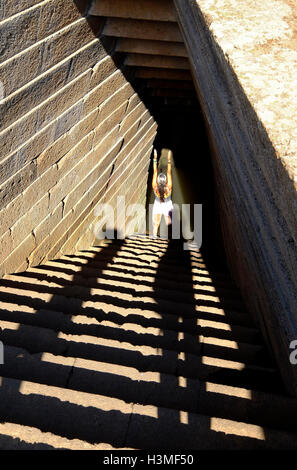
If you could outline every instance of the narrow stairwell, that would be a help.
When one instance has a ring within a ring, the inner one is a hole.
[[[181,242],[137,236],[121,240],[105,241],[103,245],[33,267],[22,273],[7,275],[0,281],[1,289],[0,315],[1,339],[4,345],[4,364],[0,366],[0,449],[293,449],[297,448],[296,420],[297,416],[297,402],[286,394],[274,362],[267,352],[260,334],[247,313],[239,293],[228,273],[217,269],[204,260],[199,250],[183,250]]]

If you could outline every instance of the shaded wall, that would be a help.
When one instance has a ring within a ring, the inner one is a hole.
[[[99,202],[115,202],[118,192],[126,196],[128,202],[145,202],[145,192],[138,189],[146,186],[147,173],[152,144],[156,131],[156,124],[130,82],[125,70],[116,59],[113,40],[100,37],[103,19],[87,16],[87,1],[51,0],[40,2],[27,0],[19,2],[1,2],[0,17],[0,79],[1,83],[0,124],[0,274],[24,270],[29,265],[34,265],[67,252],[90,245],[93,239],[94,206]]]
[[[252,315],[261,329],[271,350],[276,358],[288,390],[293,394],[297,394],[297,369],[289,362],[290,343],[297,338],[297,316],[296,300],[297,296],[296,249],[297,229],[296,216],[296,191],[291,164],[287,164],[286,153],[289,147],[280,145],[281,140],[286,141],[291,131],[290,123],[294,122],[290,107],[283,111],[283,103],[287,96],[278,101],[278,95],[264,93],[277,76],[279,85],[288,78],[288,74],[282,74],[282,61],[278,61],[277,56],[267,61],[267,52],[277,44],[267,37],[274,33],[259,16],[263,8],[258,11],[252,3],[223,1],[224,5],[217,6],[213,2],[175,0],[181,26],[190,57],[198,95],[204,112],[211,148],[224,242],[229,265]],[[283,10],[288,13],[287,2],[273,2],[268,6],[269,14],[266,21],[279,21],[283,27],[284,20]],[[269,107],[272,102],[279,117],[270,122],[273,114]],[[287,85],[287,92],[293,94],[295,89],[290,88],[290,80]],[[287,127],[281,127],[282,119],[287,122]],[[289,60],[292,55],[284,56],[282,60]],[[241,7],[244,11],[244,17],[250,19],[244,22]],[[272,15],[278,5],[278,15]],[[261,49],[262,41],[266,45]]]

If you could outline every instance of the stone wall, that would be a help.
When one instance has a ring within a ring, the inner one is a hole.
[[[248,307],[262,331],[278,363],[285,383],[290,393],[297,395],[297,368],[289,362],[290,342],[297,339],[297,278],[296,247],[297,233],[296,164],[297,144],[296,131],[297,109],[296,67],[297,61],[296,28],[297,6],[289,0],[255,1],[174,0],[177,10],[180,24],[189,54],[197,91],[204,113],[212,149],[217,193],[221,215],[221,222],[228,259],[234,278],[240,287]]]
[[[48,0],[44,1],[24,0],[18,2],[0,1],[0,76],[1,86],[0,117],[0,274],[20,271],[49,259],[88,246],[94,239],[92,228],[94,220],[94,208],[98,202],[109,202],[118,194],[125,195],[128,201],[143,202],[150,155],[156,131],[156,124],[127,77],[126,72],[114,58],[114,40],[99,37],[103,19],[87,16],[87,2],[70,0]]]

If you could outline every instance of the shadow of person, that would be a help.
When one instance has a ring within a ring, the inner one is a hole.
[[[193,360],[198,367],[200,349],[198,336],[188,333],[197,330],[194,291],[193,287],[189,281],[189,274],[191,270],[191,260],[189,251],[183,249],[184,240],[169,238],[165,253],[160,256],[153,286],[154,296],[156,300],[156,311],[165,318],[171,317],[170,323],[171,327],[163,331],[163,340],[167,345],[162,351],[163,372],[160,373],[160,383],[166,392],[168,408],[162,407],[158,408],[158,421],[168,429],[167,438],[163,436],[162,447],[172,448],[173,442],[178,442],[180,437],[181,424],[187,424],[187,415],[188,403],[184,402],[185,408],[183,409],[182,404],[176,402],[176,398],[182,390],[190,386],[194,401],[196,392],[198,397],[198,390],[195,390],[195,384],[188,375],[187,371],[193,369]],[[186,291],[182,292],[181,299],[178,292],[175,288],[178,282],[184,283],[185,277],[188,283]],[[164,290],[164,281],[168,273],[174,281],[169,289]],[[196,352],[195,356],[190,352],[194,350]]]

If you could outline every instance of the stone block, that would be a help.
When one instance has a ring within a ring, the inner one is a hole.
[[[94,107],[99,106],[108,98],[113,95],[114,91],[120,88],[127,83],[125,77],[120,70],[118,70],[103,81],[85,96],[84,101],[84,109],[85,113],[89,113]]]
[[[60,116],[55,120],[56,125],[55,132],[55,140],[57,140],[72,129],[75,125],[79,123],[82,118],[83,103],[81,99],[76,103],[71,108],[67,110]]]
[[[61,88],[65,84],[68,73],[69,64],[64,63],[59,65],[45,74],[39,77],[24,87],[1,102],[0,107],[0,111],[3,117],[0,124],[0,131],[12,124],[48,98],[52,94]]]
[[[3,85],[3,97],[5,98],[35,78],[40,72],[43,50],[43,45],[38,44],[37,46],[27,49],[20,54],[18,54],[0,65],[0,79]],[[27,73],[23,73],[25,69]]]
[[[49,207],[52,211],[62,199],[63,200],[72,190],[78,186],[81,180],[90,170],[95,163],[97,156],[96,158],[96,153],[92,152],[85,155],[83,153],[77,164],[71,167],[70,171],[63,176],[58,172],[59,176],[59,180],[57,184],[50,190],[50,202]]]
[[[121,131],[125,134],[134,123],[140,118],[142,114],[146,112],[149,114],[149,112],[143,102],[141,102],[127,114],[121,123]]]
[[[37,115],[35,112],[31,112],[10,126],[2,132],[0,132],[0,145],[1,159],[8,155],[14,151],[19,147],[26,141],[30,139],[36,132],[37,120]]]
[[[13,249],[17,248],[22,242],[33,230],[48,214],[49,196],[47,192],[40,200],[14,224],[11,228],[11,235],[12,239]]]
[[[99,109],[101,117],[102,116],[107,116],[112,113],[114,109],[118,108],[121,104],[125,103],[127,104],[127,108],[128,109],[130,97],[132,97],[135,93],[130,83],[126,83],[125,85],[118,90],[116,92],[100,105]]]
[[[129,114],[133,108],[137,106],[139,103],[143,103],[140,96],[139,97],[138,93],[134,93],[129,99],[127,108],[126,113],[127,114]]]
[[[63,215],[63,203],[61,202],[51,213],[47,215],[45,219],[38,225],[34,228],[34,234],[37,246],[42,243],[49,234],[54,231],[55,227],[59,224],[62,219]]]
[[[36,179],[37,175],[37,168],[35,162],[31,162],[19,171],[3,184],[0,189],[0,210],[4,207],[15,198],[20,194]]]
[[[95,39],[91,29],[88,24],[87,20],[84,18],[80,18],[74,22],[45,39],[42,43],[43,45],[43,59],[41,72],[43,72],[82,48]]]
[[[108,55],[98,62],[93,68],[93,73],[91,78],[90,89],[92,89],[96,86],[101,82],[106,79],[117,70],[117,67],[112,56]]]
[[[90,78],[92,73],[91,69],[89,69],[73,80],[56,93],[43,102],[37,109],[38,113],[37,130],[41,129],[47,125],[53,120],[59,117],[64,112],[79,101],[85,94],[87,89],[89,88]]]
[[[13,248],[12,239],[10,231],[8,229],[0,238],[0,265],[4,262],[11,252]]]
[[[21,266],[24,270],[27,265],[26,261],[30,254],[35,248],[35,241],[34,237],[31,233],[7,258],[2,265],[2,273],[13,273],[18,271]]]
[[[93,145],[95,146],[103,140],[107,135],[115,126],[119,126],[122,119],[124,115],[126,107],[126,103],[125,102],[112,112],[109,116],[105,117],[103,113],[100,113],[98,121],[101,123],[94,129],[94,140]],[[101,121],[101,114],[104,119],[105,120]]]
[[[2,14],[0,13],[0,19],[4,18],[6,19],[13,15],[17,14],[18,13],[23,12],[33,6],[37,3],[38,3],[38,0],[20,0],[16,3],[15,0],[6,0],[2,2],[1,3],[0,11]]]
[[[80,183],[80,184],[67,195],[64,200],[64,209],[65,215],[77,204],[79,200],[83,198],[84,194],[90,193],[91,195],[94,188],[97,192],[107,183],[112,162],[113,162],[120,148],[121,142],[119,142],[110,147],[105,155],[102,155],[100,151],[100,145],[93,151],[96,157],[96,163],[89,173],[85,175],[84,179]]]
[[[40,21],[38,28],[38,40],[44,39],[52,34],[73,22],[81,18],[81,13],[72,0],[50,0],[47,2],[42,4],[41,8]]]
[[[126,158],[120,163],[118,165],[110,178],[108,188],[108,192],[116,191],[128,177],[129,171],[141,163],[141,155],[145,154],[149,146],[151,146],[153,140],[155,135],[155,124],[153,124],[142,138],[141,142],[136,145],[131,156],[128,155],[128,157],[125,155]],[[127,182],[127,188],[129,185]]]
[[[18,197],[17,197],[10,203],[1,210],[0,211],[1,224],[0,225],[0,235],[1,237],[23,214],[23,198],[21,193]]]
[[[28,211],[34,204],[36,204],[39,199],[55,185],[59,178],[57,167],[58,166],[54,165],[49,168],[30,185],[25,189],[22,195],[23,197],[22,206],[24,212]]]
[[[58,172],[60,180],[77,165],[79,161],[83,159],[91,151],[93,144],[93,132],[84,138],[65,155],[58,163]]]
[[[6,21],[1,24],[0,51],[1,63],[12,57],[18,53],[34,44],[37,40],[37,33],[41,7],[37,5],[36,7],[21,13]]]

